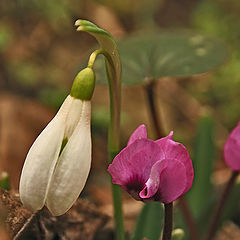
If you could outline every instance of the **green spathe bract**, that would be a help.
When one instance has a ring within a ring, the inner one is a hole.
[[[71,90],[70,95],[75,98],[77,99],[84,100],[91,100],[93,93],[95,85],[95,75],[92,69],[92,68],[87,67],[78,73],[78,74],[74,80]]]

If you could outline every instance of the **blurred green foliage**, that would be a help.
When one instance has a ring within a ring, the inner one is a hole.
[[[61,88],[57,88],[56,87],[52,88],[43,88],[43,89],[39,91],[38,96],[39,100],[44,104],[47,106],[57,109],[61,105],[63,101],[67,96],[69,94],[67,90]]]
[[[9,65],[9,70],[14,78],[18,82],[22,85],[26,87],[31,87],[36,86],[37,82],[38,83],[40,75],[40,69],[38,65],[36,63],[32,62],[24,62],[12,61]]]
[[[8,45],[10,42],[12,38],[12,34],[10,29],[9,26],[2,24],[0,24],[0,53],[5,50],[5,49]]]
[[[162,231],[163,225],[163,206],[161,203],[157,202],[151,202],[149,203],[145,203],[139,215],[136,225],[132,240],[141,240],[145,238],[148,239],[154,240],[158,240]]]
[[[213,191],[213,188],[211,180],[212,173],[214,169],[214,156],[215,148],[213,140],[214,136],[214,123],[212,117],[208,116],[200,118],[200,121],[194,143],[193,152],[193,157],[192,157],[194,169],[194,182],[192,187],[190,191],[187,196],[192,212],[195,218],[198,218],[207,207],[209,203],[209,199]]]
[[[198,99],[205,101],[215,109],[215,114],[216,118],[221,120],[223,124],[231,129],[239,119],[240,106],[239,101],[240,79],[240,54],[239,50],[240,38],[240,30],[239,26],[240,16],[239,14],[240,10],[240,6],[239,1],[232,0],[228,1],[224,0],[214,1],[210,1],[202,0],[193,15],[193,19],[192,23],[194,28],[204,33],[218,37],[223,40],[231,47],[232,55],[229,62],[225,66],[220,69],[210,78],[209,86],[208,90]]]
[[[42,18],[47,22],[57,31],[62,32],[63,29],[69,28],[72,24],[72,19],[74,15],[82,14],[81,13],[85,5],[84,1],[72,0],[51,0],[53,1],[43,0],[40,1],[36,0],[30,0],[32,1],[24,0],[12,1],[10,2],[6,0],[2,0],[0,4],[0,10],[1,16],[7,17],[11,16],[15,16],[15,18],[20,20],[23,24],[25,19],[31,20],[35,21],[38,18]]]
[[[7,190],[10,190],[10,187],[9,176],[7,172],[1,172],[0,177],[0,188]]]
[[[153,28],[156,24],[154,21],[154,16],[156,12],[156,8],[161,6],[163,0],[137,0],[139,1],[133,0],[114,0],[116,1],[108,0],[94,0],[97,2],[112,9],[126,27],[129,30],[136,29],[140,29],[144,27],[148,28],[149,29]]]

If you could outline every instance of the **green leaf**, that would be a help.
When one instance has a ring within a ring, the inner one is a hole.
[[[118,43],[122,64],[123,71],[122,74],[122,80],[123,84],[130,85],[143,84],[147,78],[156,79],[163,77],[181,77],[204,73],[212,70],[224,63],[229,55],[228,50],[222,42],[216,39],[206,37],[199,34],[190,33],[185,31],[169,32],[162,32],[156,31],[155,33],[140,35],[136,35],[125,39]],[[100,65],[97,70],[100,70],[99,74],[102,74]]]
[[[162,231],[163,221],[163,208],[161,203],[157,202],[155,202],[145,203],[140,214],[137,221],[135,231],[132,240],[142,240],[144,237],[150,240],[159,240],[160,235]]]
[[[194,182],[192,187],[190,191],[187,196],[188,201],[195,217],[198,218],[204,211],[207,207],[211,197],[213,191],[213,187],[211,181],[211,176],[213,171],[214,155],[213,130],[213,126],[214,124],[212,118],[209,116],[205,116],[200,120],[199,127],[194,144],[193,154],[194,178]]]

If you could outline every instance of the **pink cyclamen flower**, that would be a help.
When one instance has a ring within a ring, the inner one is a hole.
[[[239,124],[233,130],[230,134],[225,144],[224,149],[224,156],[226,164],[233,170],[236,171],[240,171],[240,121]]]
[[[119,185],[137,200],[148,201],[146,200],[159,201],[164,203],[168,203],[172,202],[185,193],[191,188],[194,176],[192,162],[186,148],[181,144],[172,140],[173,131],[166,137],[153,141],[147,138],[147,133],[145,125],[140,125],[133,133],[130,138],[126,147],[114,158],[113,163],[109,166],[108,170],[112,176],[112,182]]]

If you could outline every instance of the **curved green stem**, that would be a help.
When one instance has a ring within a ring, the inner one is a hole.
[[[120,135],[120,119],[121,97],[121,87],[120,83],[117,83],[112,80],[110,76],[114,76],[115,72],[114,65],[111,56],[105,50],[101,48],[102,49],[95,50],[90,56],[88,63],[88,67],[92,68],[97,56],[100,54],[102,54],[106,57],[107,61],[106,63],[108,67],[107,67],[108,82],[109,86],[110,106],[110,120],[108,132],[108,143],[109,163],[111,163],[116,155],[117,155],[120,149],[119,145]],[[121,193],[121,189],[119,186],[112,184],[112,192],[114,211],[114,215],[116,234],[116,240],[125,240],[125,234],[123,221],[122,204]],[[112,72],[110,73],[108,71]]]
[[[111,57],[108,53],[107,51],[102,48],[101,48],[99,49],[98,49],[93,52],[92,53],[89,58],[88,65],[88,67],[92,68],[97,56],[100,54],[103,54],[107,59],[112,66],[113,64]]]

